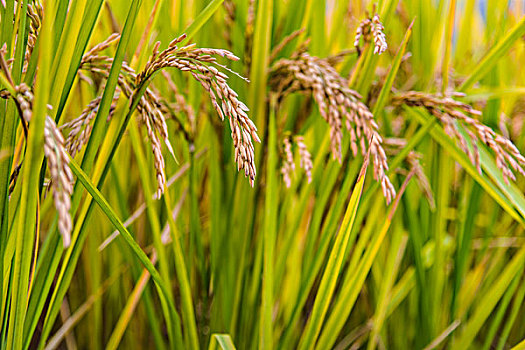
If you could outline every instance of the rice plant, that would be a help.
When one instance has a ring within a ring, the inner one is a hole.
[[[306,0],[0,0],[0,349],[202,349],[525,349],[525,170],[525,84],[525,5],[522,1]]]

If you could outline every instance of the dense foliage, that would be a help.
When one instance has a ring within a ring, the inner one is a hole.
[[[522,1],[335,0],[0,0],[0,295],[0,349],[56,348],[299,349],[525,349],[525,199],[523,192],[525,97],[525,7]]]

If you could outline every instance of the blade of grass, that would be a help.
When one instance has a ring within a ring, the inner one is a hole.
[[[190,280],[189,282],[187,269],[185,264],[183,250],[180,241],[180,234],[177,229],[175,221],[172,215],[168,215],[168,219],[172,240],[172,246],[174,251],[175,261],[175,267],[179,284],[181,299],[183,317],[185,322],[184,324],[189,330],[189,337],[188,344],[194,349],[199,349],[199,342],[197,330],[197,324],[195,318],[195,314],[192,297]],[[164,202],[168,213],[174,212],[173,211],[170,198],[169,190],[166,190],[164,197]]]
[[[326,39],[325,27],[326,27],[325,21],[326,13],[326,1],[322,0],[314,0],[310,2],[311,11],[310,22],[310,34],[311,40],[310,51],[312,55],[319,56],[323,55],[326,51],[325,47]]]
[[[13,289],[11,295],[11,301],[9,319],[9,326],[6,345],[8,349],[22,349],[22,337],[28,299],[27,291],[29,286],[30,268],[33,251],[33,244],[35,236],[38,194],[38,180],[39,168],[43,158],[42,152],[44,141],[44,127],[50,88],[49,68],[51,64],[51,51],[40,52],[39,65],[41,72],[37,78],[32,119],[29,128],[26,152],[21,181],[24,183],[20,197],[20,208],[18,212],[18,221],[16,245],[13,268]],[[53,22],[51,17],[46,17],[43,22],[41,36],[44,43],[51,44]],[[53,1],[45,1],[46,8],[52,13],[54,8]],[[23,36],[19,36],[18,48],[24,48],[21,43]],[[27,1],[23,1],[24,15],[27,8]],[[25,28],[25,14],[22,19]]]
[[[265,210],[263,246],[263,258],[264,262],[263,267],[262,296],[261,316],[260,325],[260,349],[273,349],[273,324],[274,292],[274,279],[275,249],[277,225],[277,205],[278,205],[276,173],[277,154],[276,125],[276,110],[277,96],[271,96],[268,132],[268,159],[266,179],[267,184],[266,187]]]
[[[117,279],[122,273],[124,269],[121,268],[119,271],[105,281],[99,288],[96,292],[91,295],[66,321],[49,341],[44,350],[50,350],[58,348],[58,347],[64,338],[81,320],[89,311],[92,307],[96,300],[100,299],[106,291]]]
[[[511,350],[524,350],[525,348],[525,339],[523,340],[519,343],[513,347],[512,348]]]
[[[91,171],[96,154],[97,149],[103,138],[106,120],[112,101],[118,78],[123,61],[125,50],[130,39],[132,29],[136,20],[140,6],[141,0],[135,0],[129,5],[126,20],[109,75],[95,120],[93,127],[92,134],[86,147],[85,154],[81,164],[86,173]],[[55,289],[51,298],[51,305],[47,312],[46,319],[40,343],[41,347],[48,336],[55,318],[58,313],[61,303],[57,300],[62,300],[62,298],[57,296],[64,295],[69,285],[71,276],[77,261],[81,248],[76,245],[77,241],[82,244],[85,240],[86,234],[84,230],[79,237],[80,230],[76,230],[72,236],[72,246],[68,251],[61,269],[58,284],[59,288]],[[73,195],[71,212],[75,213],[78,207],[82,194],[81,188],[76,183]],[[66,281],[61,284],[63,277],[66,277]],[[83,225],[82,221],[76,225]],[[86,207],[85,214],[89,211]],[[68,263],[71,258],[73,263]]]
[[[442,79],[443,79],[441,91],[444,95],[448,87],[449,66],[452,47],[452,40],[454,29],[456,9],[456,0],[450,0],[449,6],[449,10],[447,18],[447,22],[445,25],[445,35],[444,39],[445,49],[442,65]]]
[[[118,349],[117,348],[134,312],[151,276],[147,269],[144,269],[126,303],[116,324],[113,328],[113,331],[105,347],[108,350]],[[155,266],[157,259],[156,252],[152,254],[151,263]]]
[[[464,152],[460,150],[458,146],[448,136],[441,128],[434,126],[430,133],[435,140],[451,154],[454,158],[484,189],[502,208],[518,222],[523,225],[525,225],[523,218],[525,215],[525,210],[516,207],[520,211],[519,215],[502,192],[491,182],[487,179],[485,175],[479,173],[470,161]],[[404,109],[413,117],[417,120],[423,123],[428,120],[428,116],[423,115],[421,111],[416,111],[410,108]],[[486,171],[489,165],[482,161],[482,166]],[[480,158],[483,154],[482,147],[480,147]],[[496,172],[500,170],[493,170]]]
[[[24,328],[24,335],[23,340],[25,338],[24,349],[28,349],[30,345],[31,335],[37,327],[39,318],[34,315],[40,315],[45,306],[47,299],[48,293],[52,286],[53,282],[53,278],[49,278],[49,276],[54,276],[59,265],[62,254],[63,247],[61,241],[61,237],[58,232],[57,227],[57,218],[56,214],[49,230],[49,233],[42,246],[36,268],[33,288],[31,292],[27,309],[27,316]]]
[[[71,3],[62,36],[58,42],[58,46],[55,53],[51,74],[51,86],[53,86],[50,96],[50,103],[53,107],[58,105],[60,96],[63,91],[64,84],[66,83],[66,75],[70,68],[74,58],[73,56],[76,45],[72,45],[79,36],[81,29],[83,12],[86,8],[86,0],[80,0]],[[66,2],[61,3],[64,7],[68,7]],[[54,109],[53,113],[57,113],[57,109]],[[56,120],[56,118],[53,114],[51,117]]]
[[[339,296],[335,302],[329,317],[326,322],[319,337],[319,340],[316,345],[316,349],[325,349],[332,348],[354,305],[371,268],[373,262],[377,255],[379,248],[389,229],[401,198],[408,184],[414,173],[410,172],[403,183],[396,197],[380,230],[374,234],[361,260],[355,270],[349,272],[350,279],[343,284]],[[356,206],[355,211],[358,211]]]
[[[427,346],[422,350],[431,350],[436,348],[448,337],[449,337],[452,332],[460,325],[460,321],[456,320],[451,324],[437,337]]]
[[[496,334],[501,325],[503,318],[519,284],[521,278],[522,272],[519,272],[516,276],[512,281],[505,292],[500,302],[499,301],[498,309],[495,314],[491,321],[490,326],[486,334],[482,350],[490,349],[490,347],[496,340]]]
[[[194,36],[200,29],[211,17],[220,7],[224,0],[211,0],[206,7],[199,14],[195,19],[183,32],[187,34],[187,38],[180,44],[183,45],[194,37]]]
[[[209,348],[209,350],[234,350],[236,349],[230,336],[231,335],[225,334],[212,334],[210,343]]]
[[[522,284],[519,289],[514,298],[509,317],[505,321],[503,328],[500,334],[500,338],[497,346],[497,350],[503,350],[507,344],[508,337],[517,318],[523,306],[523,302],[525,295],[525,283],[522,282]]]
[[[128,14],[110,73],[103,96],[97,115],[90,140],[86,149],[84,158],[82,164],[83,169],[87,171],[92,168],[96,146],[90,148],[90,144],[95,143],[100,144],[100,140],[95,142],[94,139],[101,139],[95,135],[95,129],[97,124],[97,120],[104,120],[99,123],[99,136],[102,136],[103,129],[105,121],[112,99],[113,93],[107,92],[110,90],[114,91],[116,84],[116,80],[122,63],[125,47],[129,41],[129,37],[136,18],[141,1],[134,0],[129,9]],[[100,164],[105,164],[104,169],[100,178],[100,183],[102,183],[106,175],[112,158],[119,144],[132,113],[136,107],[140,98],[148,85],[144,84],[134,96],[132,103],[124,122],[121,125],[119,133],[111,151],[108,158],[104,158],[99,155]],[[73,259],[75,264],[66,264],[66,269],[71,272],[66,274],[68,282],[70,280],[79,252],[76,247],[76,253],[67,256],[65,260]],[[78,225],[84,225],[84,221],[91,211],[90,203],[88,202],[79,216]],[[73,208],[77,209],[80,199],[81,191],[75,190],[73,198]],[[54,295],[64,294],[69,282],[60,285],[60,290],[55,292]],[[50,311],[49,321],[56,317],[58,304]],[[85,239],[85,233],[78,239],[81,244]],[[49,332],[49,328],[44,328],[44,339]],[[175,329],[178,329],[177,325],[173,325]],[[78,238],[74,236],[74,241]],[[172,338],[181,338],[175,336]],[[102,162],[107,159],[105,163]],[[104,115],[104,117],[99,116]]]
[[[72,159],[70,159],[70,165],[73,172],[82,185],[90,194],[109,220],[120,233],[120,237],[122,237],[142,264],[147,269],[156,285],[159,290],[159,294],[167,305],[174,320],[178,319],[178,315],[171,298],[170,300],[170,294],[160,274],[149,259],[136,242],[112,209],[98,189],[93,185],[87,176],[76,162]],[[180,336],[176,339],[174,339],[177,345],[182,347],[182,340]]]
[[[142,0],[133,0],[130,5],[126,19],[111,68],[102,97],[94,122],[91,136],[86,146],[85,154],[82,163],[82,168],[85,172],[90,173],[92,169],[96,154],[96,150],[101,143],[105,133],[105,129],[106,119],[109,113],[124,58],[125,53],[130,40],[132,31],[136,21]],[[75,208],[79,199],[78,191],[75,188],[74,197],[78,200],[73,200],[73,208]]]
[[[474,228],[474,220],[479,209],[482,190],[479,184],[474,183],[466,194],[468,201],[467,207],[464,213],[460,231],[457,238],[458,239],[455,256],[454,279],[454,286],[451,304],[451,317],[455,319],[457,308],[457,298],[461,285],[463,281],[469,255],[471,248],[472,237]]]
[[[417,303],[417,316],[416,320],[421,323],[416,340],[416,344],[421,347],[431,341],[430,328],[430,319],[426,317],[430,312],[431,305],[429,295],[425,290],[428,280],[425,267],[423,251],[424,243],[424,238],[421,233],[423,231],[420,218],[416,215],[409,215],[415,211],[415,205],[406,196],[403,200],[404,209],[406,213],[405,218],[409,233],[411,249],[413,256],[415,267],[418,298]],[[410,187],[408,192],[410,195]]]
[[[3,274],[3,259],[4,251],[9,230],[9,195],[10,177],[13,160],[13,150],[15,149],[16,135],[16,130],[19,120],[15,105],[11,100],[7,104],[1,103],[2,127],[0,145],[0,150],[6,150],[9,152],[6,160],[0,162],[0,259],[1,257],[0,267]],[[24,56],[26,48],[27,26],[26,27],[27,16],[18,14],[27,12],[28,0],[17,3],[16,17],[19,19],[14,18],[15,11],[15,5],[13,1],[8,1],[4,10],[9,13],[5,17],[5,22],[2,23],[3,27],[10,26],[7,30],[1,34],[3,40],[0,44],[9,43],[7,47],[8,53],[15,47],[14,40],[16,36],[17,39],[14,54],[14,59],[11,69],[12,84],[17,85],[20,83]],[[2,289],[2,297],[7,301],[7,296]],[[2,313],[6,309],[2,307]],[[15,31],[17,25],[19,30]]]
[[[446,273],[446,261],[448,258],[445,252],[444,241],[447,230],[447,219],[445,215],[450,204],[450,189],[453,185],[454,163],[443,150],[439,150],[435,153],[435,168],[434,191],[436,195],[436,208],[430,219],[430,226],[429,230],[430,238],[434,243],[434,263],[429,272],[429,277],[428,281],[430,286],[429,294],[431,299],[431,317],[428,317],[432,320],[431,337],[436,337],[440,329],[444,327],[441,323],[440,315],[443,315],[441,303],[443,296],[443,290],[445,282],[448,278],[448,273]]]
[[[159,262],[159,271],[165,284],[169,286],[170,278],[169,264],[166,251],[161,239],[161,227],[155,205],[151,196],[153,192],[150,177],[148,170],[150,167],[146,161],[146,158],[140,142],[140,138],[137,123],[130,123],[128,129],[132,146],[139,170],[140,179],[144,193],[145,193],[146,211],[151,230],[151,235],[153,238],[154,245]],[[174,299],[170,289],[168,292],[168,297],[171,301]]]
[[[494,308],[497,304],[507,288],[518,272],[522,270],[525,259],[525,247],[522,247],[505,267],[501,272],[498,278],[487,293],[480,300],[473,314],[464,326],[462,331],[453,345],[453,349],[465,349],[471,346],[474,339]]]
[[[76,42],[75,48],[67,76],[65,79],[64,87],[57,107],[56,116],[56,122],[60,119],[75,79],[83,55],[94,30],[97,19],[103,4],[103,0],[92,0],[88,2],[82,21],[82,29]],[[27,78],[25,83],[28,83]]]
[[[381,284],[376,311],[374,315],[372,328],[368,345],[368,350],[374,350],[376,346],[376,340],[382,328],[387,315],[387,309],[390,303],[391,291],[395,281],[397,274],[399,270],[400,264],[405,252],[407,237],[402,235],[402,231],[398,229],[394,231],[392,239],[391,239],[387,262],[385,266],[385,272],[384,279]]]
[[[472,72],[464,82],[459,86],[458,91],[466,91],[468,90],[496,65],[500,58],[504,56],[516,41],[520,39],[525,33],[525,18],[522,18],[522,20],[494,46],[489,50],[485,56],[476,66]]]
[[[340,229],[335,241],[327,264],[321,280],[320,286],[315,299],[312,312],[308,320],[303,334],[300,340],[298,348],[300,350],[313,347],[320,332],[324,319],[332,298],[335,289],[336,283],[342,267],[344,255],[356,215],[364,184],[365,176],[368,165],[368,154],[365,158],[348,206]]]
[[[252,59],[250,81],[251,79],[251,86],[249,96],[250,103],[253,117],[261,135],[265,135],[266,94],[268,74],[267,70],[270,52],[272,33],[271,34],[272,22],[272,17],[273,0],[262,0],[257,3],[255,26],[253,37]]]
[[[402,42],[391,65],[391,67],[383,85],[373,109],[372,112],[374,116],[378,116],[385,106],[388,100],[395,78],[397,74],[404,55],[406,50],[406,48],[412,32],[412,27],[415,20],[412,20],[405,34]]]

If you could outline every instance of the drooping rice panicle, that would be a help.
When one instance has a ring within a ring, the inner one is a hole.
[[[296,169],[294,159],[294,148],[297,152],[300,166],[305,172],[309,184],[312,179],[312,172],[313,164],[310,153],[307,148],[304,142],[304,137],[299,135],[292,137],[287,133],[282,142],[282,158],[281,173],[286,187],[288,188],[291,186],[292,176]],[[295,144],[295,147],[292,145]]]
[[[423,157],[420,153],[414,151],[410,151],[407,157],[407,161],[414,174],[419,187],[422,191],[426,198],[429,204],[431,209],[435,209],[435,202],[434,197],[428,178],[424,172],[423,168],[419,160]]]
[[[374,53],[379,55],[386,51],[388,47],[386,40],[386,36],[384,32],[384,27],[382,23],[378,14],[376,13],[373,17],[364,19],[365,20],[361,21],[356,31],[354,39],[354,46],[360,54],[361,50],[359,45],[362,37],[365,43],[373,41],[374,45]]]
[[[26,72],[29,62],[29,61],[34,49],[41,25],[43,16],[43,10],[42,5],[35,1],[34,3],[28,5],[27,10],[27,14],[30,20],[29,23],[29,31],[27,39],[27,48],[25,54],[24,61],[23,72]]]
[[[54,203],[58,213],[58,228],[63,238],[63,243],[64,247],[69,247],[71,240],[71,236],[72,222],[70,214],[71,200],[71,196],[73,192],[73,175],[69,167],[69,159],[64,144],[64,140],[53,119],[47,116],[45,121],[44,140],[44,152],[48,162],[49,169],[51,176],[51,185],[53,189],[53,195]]]
[[[435,209],[435,202],[433,193],[428,178],[425,173],[422,165],[420,161],[423,155],[415,151],[410,151],[406,157],[405,161],[408,163],[408,170],[400,169],[395,169],[396,172],[407,175],[409,171],[413,171],[415,178],[419,187],[426,198],[431,209]],[[403,138],[388,137],[384,141],[385,150],[388,156],[397,155],[407,144],[407,140]]]
[[[246,177],[249,177],[252,187],[256,174],[253,141],[260,142],[255,125],[247,115],[248,107],[238,99],[238,95],[227,83],[228,76],[220,71],[217,67],[227,70],[234,74],[238,74],[218,63],[214,56],[221,56],[233,61],[239,59],[230,52],[222,49],[198,48],[193,44],[177,47],[187,36],[183,34],[171,42],[165,50],[159,52],[160,43],[155,44],[153,52],[143,70],[138,75],[124,62],[123,71],[119,78],[119,86],[124,94],[129,98],[147,80],[156,72],[167,67],[177,68],[181,71],[188,71],[203,87],[209,95],[214,108],[222,119],[226,116],[229,122],[235,150],[235,159],[238,165],[238,170],[243,169]],[[158,147],[158,139],[152,139],[153,135],[158,134],[164,141],[169,151],[173,154],[172,148],[169,142],[162,103],[151,89],[147,88],[137,107],[147,128],[152,147]],[[81,67],[107,77],[112,63],[112,59],[104,56],[97,56],[99,52],[107,47],[119,38],[113,36],[89,51],[82,60]],[[157,168],[164,164],[161,151],[154,149],[156,167],[159,183],[160,194],[164,170]]]
[[[309,184],[312,180],[312,174],[313,164],[311,155],[306,146],[304,142],[304,136],[296,136],[294,139],[298,149],[300,160],[300,167],[304,170]]]
[[[496,164],[502,172],[505,182],[509,184],[509,179],[515,180],[515,176],[513,170],[525,175],[524,167],[525,165],[525,159],[514,144],[507,138],[495,133],[491,128],[485,125],[474,117],[481,116],[481,112],[469,105],[455,100],[447,95],[443,97],[421,92],[411,91],[404,93],[400,93],[393,98],[394,105],[398,105],[405,104],[411,106],[421,106],[425,108],[441,122],[446,133],[452,138],[457,139],[460,147],[469,157],[471,161],[477,168],[480,173],[481,171],[477,142],[481,142],[488,146],[494,153],[496,157]],[[463,123],[466,132],[470,141],[470,144],[458,128],[457,121]],[[471,151],[469,144],[473,147]]]
[[[227,83],[228,76],[218,70],[215,66],[226,68],[217,62],[215,56],[220,56],[232,60],[239,60],[236,56],[224,49],[199,48],[192,44],[178,48],[178,44],[186,38],[184,34],[170,43],[166,49],[150,59],[143,70],[136,78],[136,87],[155,72],[166,67],[173,67],[183,71],[189,71],[194,79],[198,81],[209,95],[214,108],[222,119],[228,118],[235,150],[235,158],[239,170],[243,169],[246,177],[248,177],[252,186],[256,175],[253,140],[260,142],[255,125],[250,119],[247,114],[248,109],[245,104],[238,99],[238,95]]]
[[[295,169],[294,161],[293,157],[292,146],[289,135],[283,139],[283,145],[282,150],[284,155],[282,160],[281,173],[286,187],[289,188],[291,185],[291,178],[292,174]]]
[[[31,91],[28,86],[24,83],[23,83],[15,87],[16,94],[16,100],[20,109],[22,118],[26,124],[30,122],[32,115],[32,102],[34,97]]]
[[[360,53],[359,45],[361,38],[364,38],[369,36],[369,34],[371,23],[370,19],[367,18],[360,22],[360,23],[356,31],[356,33],[354,39],[354,46]]]
[[[388,169],[387,158],[382,146],[382,138],[378,130],[378,126],[372,114],[366,105],[359,100],[360,97],[358,93],[348,88],[347,81],[339,75],[335,69],[325,60],[312,56],[306,52],[298,52],[289,59],[281,59],[274,64],[271,69],[269,82],[272,90],[283,96],[296,91],[310,93],[317,104],[321,115],[330,126],[331,151],[334,158],[341,161],[341,143],[343,135],[343,122],[350,134],[350,143],[353,154],[356,156],[359,148],[364,155],[370,147],[374,168],[374,178],[381,183],[383,193],[388,204],[395,196],[395,190],[386,173]]]
[[[384,33],[384,28],[381,22],[378,14],[375,14],[372,19],[371,23],[371,27],[372,33],[374,40],[374,54],[380,54],[386,51],[388,47],[386,40],[386,37]]]

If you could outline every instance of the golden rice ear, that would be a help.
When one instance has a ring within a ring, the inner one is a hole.
[[[374,39],[374,53],[379,55],[387,50],[388,46],[386,41],[386,37],[384,33],[384,28],[381,22],[378,14],[375,14],[372,19],[371,28],[372,26],[372,32]]]
[[[246,79],[217,62],[215,56],[220,56],[232,60],[240,59],[229,51],[222,49],[198,48],[193,44],[181,47],[176,46],[184,39],[184,35],[170,43],[166,50],[160,52],[154,51],[143,71],[137,75],[136,82],[138,86],[156,72],[166,67],[171,67],[190,72],[193,78],[198,81],[210,97],[213,106],[222,120],[228,118],[235,150],[235,160],[239,170],[244,170],[245,176],[249,178],[252,186],[256,175],[255,159],[253,141],[259,142],[260,140],[257,134],[257,129],[246,113],[248,109],[238,98],[238,94],[227,84],[228,76],[215,67],[224,69],[244,79]]]
[[[282,148],[284,156],[282,161],[281,172],[286,187],[289,188],[291,185],[291,176],[295,169],[294,158],[292,150],[292,144],[289,136],[286,136],[283,140],[283,148]]]
[[[126,97],[130,98],[152,75],[164,68],[170,67],[189,72],[201,85],[209,95],[214,108],[222,119],[228,118],[235,150],[235,159],[239,170],[243,169],[245,174],[253,185],[256,174],[255,159],[253,141],[260,142],[255,125],[250,119],[247,113],[248,109],[245,104],[238,99],[238,94],[227,84],[228,76],[217,68],[223,69],[247,80],[235,72],[217,62],[216,56],[220,56],[230,60],[240,59],[228,50],[207,48],[199,48],[194,44],[179,47],[178,45],[187,37],[183,34],[171,42],[165,50],[159,51],[160,43],[156,43],[153,48],[152,53],[143,70],[138,74],[124,62],[118,81],[119,87]],[[159,196],[163,193],[165,181],[164,164],[160,140],[161,138],[169,151],[175,159],[174,152],[168,137],[165,105],[149,86],[139,101],[137,109],[146,128],[154,156],[158,183],[157,192]],[[107,78],[113,61],[110,57],[100,56],[100,52],[116,41],[119,36],[113,35],[90,50],[83,58],[80,67]],[[195,114],[191,108],[185,108],[191,124],[190,130],[182,129],[186,133],[193,133],[195,126]],[[185,105],[184,98],[176,92],[176,88],[173,82],[168,81],[174,91],[177,99],[181,104]]]
[[[304,136],[296,136],[294,139],[299,151],[300,163],[301,168],[304,170],[307,177],[308,183],[311,183],[312,179],[312,174],[313,164],[311,155],[306,146],[304,142]]]
[[[514,144],[507,138],[496,133],[490,128],[474,118],[482,113],[469,105],[455,100],[449,96],[440,96],[414,91],[404,92],[393,97],[393,104],[398,105],[405,104],[409,106],[420,106],[425,108],[442,123],[445,132],[452,138],[456,139],[462,150],[468,155],[470,160],[477,168],[481,174],[481,169],[477,142],[481,142],[488,146],[494,153],[496,157],[496,165],[501,170],[505,182],[509,185],[509,179],[516,180],[513,170],[525,176],[525,159]],[[472,151],[469,145],[469,143],[456,124],[456,120],[461,121],[465,127],[465,131],[471,141]]]
[[[386,36],[384,32],[384,28],[381,22],[379,15],[377,13],[371,18],[367,18],[360,22],[355,35],[354,40],[354,44],[359,56],[361,53],[360,43],[361,37],[365,43],[373,41],[374,45],[374,54],[380,55],[387,50],[388,46],[386,39]]]
[[[388,169],[387,158],[382,145],[382,138],[379,133],[379,128],[372,114],[366,105],[359,100],[360,97],[358,93],[348,88],[348,83],[326,60],[315,57],[306,52],[297,52],[289,59],[281,59],[272,66],[269,80],[272,90],[282,97],[297,91],[311,94],[319,109],[320,114],[330,127],[331,150],[333,158],[342,162],[341,146],[343,135],[343,123],[350,133],[350,146],[355,155],[360,147],[362,154],[366,154],[370,149],[374,170],[374,177],[381,185],[385,199],[389,204],[395,196],[395,189],[386,173]]]
[[[53,195],[54,203],[58,213],[58,229],[62,236],[64,247],[69,247],[71,240],[72,221],[70,214],[71,200],[71,196],[73,192],[73,175],[69,167],[69,158],[66,151],[63,138],[53,119],[47,116],[45,121],[44,140],[44,153],[48,161],[49,170],[51,175],[51,185],[53,189]]]

